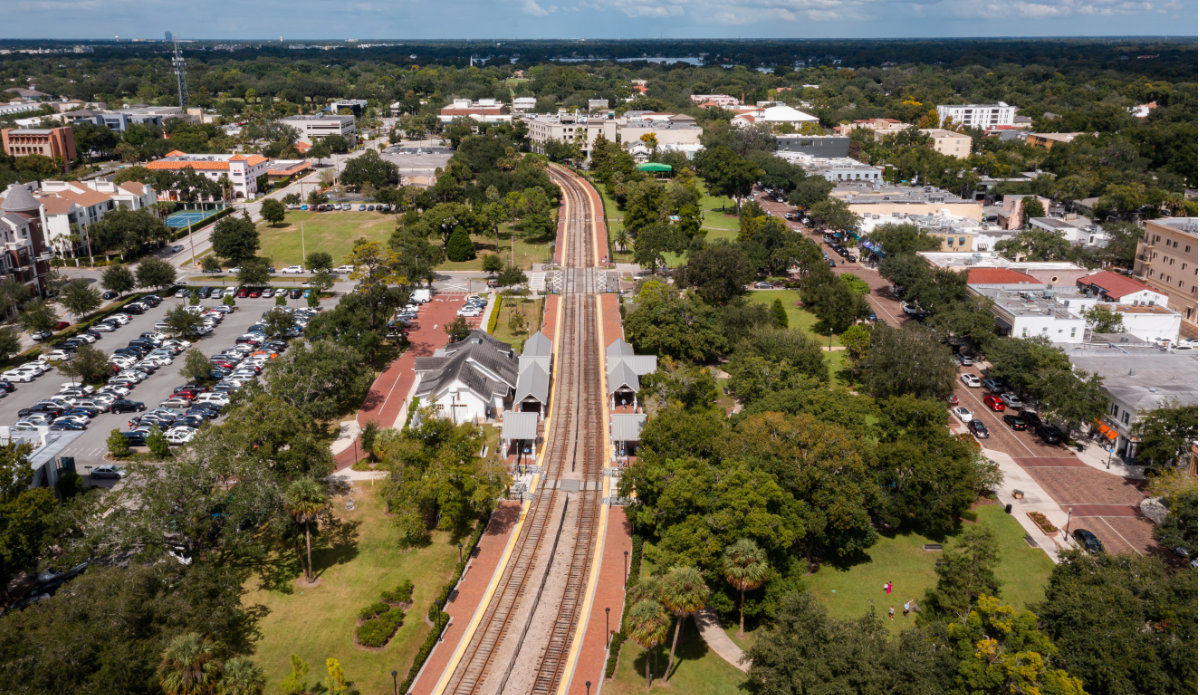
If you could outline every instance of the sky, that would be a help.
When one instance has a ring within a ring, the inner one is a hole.
[[[0,29],[0,38],[161,38],[168,29],[178,38],[211,39],[372,39],[597,38],[906,38],[1028,36],[1196,36],[1197,0],[646,0],[345,0],[208,0],[202,2],[171,0],[22,0],[20,12],[8,12]]]

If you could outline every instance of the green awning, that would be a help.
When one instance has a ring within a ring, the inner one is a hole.
[[[673,167],[669,165],[658,163],[646,163],[637,165],[638,171],[657,173],[669,173],[673,171]]]

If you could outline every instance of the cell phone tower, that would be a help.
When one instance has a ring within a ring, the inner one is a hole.
[[[186,65],[180,49],[178,43],[175,41],[172,63],[177,78],[180,108],[186,110],[187,93],[186,72]]]

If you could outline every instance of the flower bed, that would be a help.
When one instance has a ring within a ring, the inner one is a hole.
[[[1034,512],[1027,512],[1027,514],[1031,520],[1041,528],[1046,534],[1052,534],[1058,531],[1058,528],[1050,522],[1048,518],[1040,512],[1032,511]]]

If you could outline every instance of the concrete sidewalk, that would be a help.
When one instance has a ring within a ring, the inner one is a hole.
[[[1025,530],[1029,536],[1055,563],[1059,562],[1059,552],[1072,547],[1069,541],[1064,541],[1060,533],[1048,535],[1029,518],[1028,512],[1039,512],[1060,529],[1066,525],[1068,518],[1059,505],[1035,480],[1032,476],[1006,453],[983,448],[984,457],[997,462],[1004,476],[1004,481],[1000,489],[996,490],[997,498],[1001,505],[1012,504],[1012,515]],[[1024,496],[1019,500],[1013,495],[1019,489]]]
[[[744,672],[748,672],[751,665],[744,652],[728,635],[721,627],[719,620],[714,612],[710,609],[703,609],[695,614],[696,623],[702,637],[710,649],[728,663]]]

